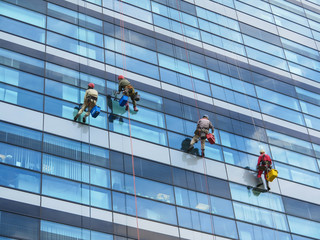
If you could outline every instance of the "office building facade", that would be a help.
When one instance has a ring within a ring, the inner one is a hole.
[[[314,0],[45,0],[0,0],[0,239],[49,240],[53,239],[114,240],[142,239],[147,240],[225,240],[229,239],[250,240],[320,240],[320,45],[320,0]],[[260,148],[270,155],[280,175],[270,185],[271,191],[261,193],[252,189],[258,182],[256,168]],[[200,143],[189,153],[185,152],[195,131],[197,122],[206,113],[215,127],[216,145],[206,142],[205,157],[200,157]],[[73,120],[90,82],[94,83],[99,93],[98,102],[102,113],[96,118],[89,117],[86,124]],[[131,102],[129,112],[119,106],[118,75],[124,75],[139,93],[138,112],[133,111]]]

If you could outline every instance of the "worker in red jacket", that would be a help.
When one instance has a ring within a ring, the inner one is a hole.
[[[265,154],[265,153],[264,149],[260,149],[260,156],[259,156],[257,165],[258,173],[257,177],[260,178],[263,172],[266,180],[268,190],[270,190],[269,183],[267,180],[267,174],[272,167],[272,161],[269,155]],[[259,184],[257,187],[261,185],[263,184]]]

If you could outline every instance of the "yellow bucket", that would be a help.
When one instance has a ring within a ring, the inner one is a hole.
[[[278,175],[278,171],[276,169],[272,169],[268,172],[267,177],[267,181],[272,182]]]

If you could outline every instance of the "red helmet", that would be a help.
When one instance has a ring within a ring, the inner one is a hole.
[[[95,85],[93,84],[95,83],[90,83],[89,82],[88,87],[93,89]]]
[[[123,75],[119,75],[118,78],[118,80],[123,79],[124,79],[124,76]]]

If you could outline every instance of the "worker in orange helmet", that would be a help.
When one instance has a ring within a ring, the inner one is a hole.
[[[270,190],[269,183],[267,180],[267,174],[272,167],[271,168],[272,162],[272,161],[269,155],[265,154],[265,150],[264,149],[260,149],[260,156],[259,156],[257,165],[258,173],[257,177],[260,179],[263,172],[266,180],[268,191]],[[261,183],[257,185],[257,187],[263,184]]]
[[[138,96],[139,96],[137,92],[136,93],[133,87],[127,79],[125,79],[123,75],[119,75],[118,77],[119,83],[118,89],[118,93],[119,95],[122,90],[123,92],[123,94],[130,97],[131,98],[134,109],[134,111],[136,111],[137,113],[138,110],[136,106],[136,101],[139,100]],[[127,102],[125,106],[126,106],[126,110],[130,109],[129,108],[129,103]]]
[[[88,117],[93,107],[95,107],[97,102],[98,96],[98,91],[94,89],[94,83],[89,83],[88,85],[88,89],[86,90],[84,98],[84,102],[81,108],[77,114],[74,118],[74,121],[78,120],[77,119],[87,107],[89,109],[83,118],[83,123],[87,122],[86,121],[86,117]]]

